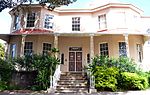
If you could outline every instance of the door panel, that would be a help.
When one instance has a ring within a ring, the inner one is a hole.
[[[69,71],[75,71],[75,52],[69,52]]]
[[[76,71],[82,71],[82,52],[76,52]]]
[[[78,52],[74,51],[73,52],[69,52],[69,71],[82,71],[82,52]]]

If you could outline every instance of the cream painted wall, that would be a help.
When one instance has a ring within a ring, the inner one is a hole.
[[[61,64],[61,71],[66,72],[68,71],[69,63],[69,47],[82,47],[82,58],[83,68],[86,64],[87,66],[87,54],[90,53],[90,36],[77,36],[73,35],[75,36],[58,36],[58,45],[60,52],[60,54],[64,53],[64,57],[65,61],[64,64]],[[119,55],[119,46],[118,42],[124,42],[125,39],[123,35],[103,35],[99,36],[94,36],[94,49],[95,55],[99,55],[100,51],[99,49],[100,47],[100,43],[108,43],[109,52],[109,56],[112,57],[118,57]],[[26,42],[33,42],[33,49],[34,53],[38,53],[36,54],[42,53],[43,48],[42,46],[44,42],[47,42],[52,44],[52,48],[53,46],[54,40],[54,36],[52,35],[28,35],[26,38]],[[137,53],[136,44],[140,44],[142,45],[144,44],[144,40],[143,36],[137,35],[129,35],[129,43],[130,57],[133,58],[137,63]],[[21,36],[13,36],[10,43],[16,43],[17,45],[17,53],[19,56],[20,52],[20,48]]]
[[[59,39],[59,44],[60,54],[64,53],[64,57],[65,61],[64,64],[61,65],[61,70],[65,72],[67,72],[69,70],[68,66],[69,68],[69,63],[68,65],[69,59],[69,47],[82,47],[82,60],[83,66],[82,64],[83,68],[85,64],[86,66],[87,61],[86,58],[87,60],[87,55],[90,51],[89,50],[90,41],[90,37],[77,37],[73,36],[75,37],[72,36],[68,37],[64,36],[60,36]]]

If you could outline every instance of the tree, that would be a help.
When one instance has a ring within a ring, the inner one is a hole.
[[[0,42],[0,58],[2,58],[3,60],[4,56],[4,47]]]
[[[12,8],[18,5],[24,4],[27,3],[25,4],[29,3],[27,4],[32,4],[36,2],[43,6],[44,5],[48,5],[48,8],[52,10],[56,7],[59,7],[63,5],[67,5],[76,1],[77,0],[0,0],[0,12],[6,8]]]

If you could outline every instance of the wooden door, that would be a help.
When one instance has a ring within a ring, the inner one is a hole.
[[[76,71],[82,71],[82,52],[76,52]]]
[[[69,71],[82,71],[82,52],[69,52]]]
[[[75,71],[75,52],[69,52],[69,71]]]

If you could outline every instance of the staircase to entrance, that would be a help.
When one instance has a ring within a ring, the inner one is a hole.
[[[55,93],[88,93],[88,81],[86,77],[86,74],[82,72],[64,72],[66,73],[61,73],[60,78],[61,79],[57,82],[59,83],[57,84]]]

